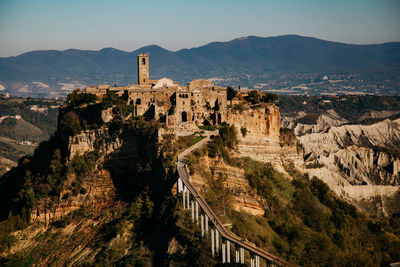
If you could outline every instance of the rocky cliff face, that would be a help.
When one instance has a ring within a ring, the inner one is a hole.
[[[328,132],[324,133],[316,133],[302,136],[298,139],[303,144],[306,161],[309,166],[317,166],[324,167],[336,175],[344,178],[337,181],[339,185],[358,185],[362,184],[389,185],[399,185],[399,158],[386,152],[389,150],[398,151],[400,146],[400,119],[393,121],[387,120],[374,124],[365,126],[361,125],[347,125],[330,128]],[[313,167],[309,169],[313,173]]]
[[[341,196],[349,199],[361,209],[369,205],[364,204],[377,198],[381,199],[394,196],[399,191],[400,177],[399,169],[400,141],[400,119],[391,120],[387,119],[370,125],[350,124],[333,111],[318,116],[314,123],[306,124],[301,123],[302,118],[306,118],[306,114],[299,114],[299,118],[284,118],[283,124],[293,129],[304,149],[304,158],[308,173],[319,178],[329,185],[331,189]],[[377,214],[376,209],[370,212]],[[382,112],[377,115],[387,114]],[[384,207],[383,211],[389,209]],[[383,201],[381,205],[386,205]]]
[[[59,198],[55,199],[49,198],[42,199],[40,203],[32,210],[30,218],[31,218],[31,222],[39,222],[47,224],[51,222],[59,219],[73,211],[77,210],[84,207],[100,210],[115,204],[116,190],[110,175],[108,171],[103,170],[103,171],[93,173],[83,181],[82,186],[83,191],[75,193],[73,192],[71,184],[76,180],[76,176],[71,175],[64,185],[64,189],[61,193]]]
[[[202,170],[210,173],[214,179],[220,179],[225,189],[229,192],[232,197],[230,204],[234,210],[261,216],[264,214],[264,209],[262,206],[262,200],[250,186],[247,180],[244,176],[244,170],[240,168],[230,166],[218,159],[211,159],[206,156],[199,166]],[[209,189],[209,184],[205,175],[201,175],[198,171],[191,176],[193,184],[200,193],[204,196]]]
[[[269,105],[264,108],[250,109],[242,111],[232,111],[228,112],[228,123],[233,125],[236,127],[238,134],[238,152],[237,156],[244,157],[249,157],[255,160],[263,162],[269,162],[280,172],[286,173],[285,169],[283,165],[289,162],[293,162],[296,167],[302,170],[304,169],[304,163],[302,153],[297,150],[296,146],[288,146],[282,147],[279,142],[280,130],[280,116],[279,107],[275,105]],[[242,133],[242,129],[246,129],[245,134]],[[288,179],[291,176],[287,175]]]
[[[325,132],[333,126],[339,126],[348,123],[349,121],[339,116],[336,111],[331,109],[320,115],[316,118],[312,118],[316,116],[311,116],[304,112],[298,112],[298,114],[294,116],[283,115],[281,123],[283,128],[287,128],[292,129],[297,136],[300,136],[306,134]]]
[[[113,204],[116,196],[116,189],[114,185],[109,172],[105,170],[101,170],[93,169],[90,173],[83,181],[79,191],[74,190],[76,179],[75,174],[69,174],[66,181],[64,182],[63,189],[60,195],[52,198],[48,197],[41,199],[39,203],[32,209],[31,216],[31,222],[41,222],[47,224],[58,219],[67,214],[83,207],[92,207],[98,209],[106,207]],[[104,127],[94,130],[90,130],[84,131],[74,136],[69,137],[67,146],[68,148],[68,160],[71,161],[77,156],[81,156],[87,153],[95,151],[101,155],[99,163],[103,161],[105,157],[118,149],[122,146],[123,142],[117,135],[111,135],[109,130]]]
[[[243,110],[241,111],[232,109],[231,108],[227,114],[227,121],[230,125],[234,125],[237,129],[238,133],[241,133],[241,128],[246,129],[246,135],[251,135],[258,136],[262,138],[266,138],[279,139],[280,122],[280,118],[279,107],[271,104],[272,105],[261,106],[254,108]]]
[[[95,130],[87,130],[80,133],[76,135],[69,137],[68,142],[68,154],[69,160],[72,160],[75,156],[82,155],[88,152],[96,151],[103,155],[107,155],[113,152],[122,146],[123,142],[117,135],[111,135],[109,129],[105,127],[100,128]]]

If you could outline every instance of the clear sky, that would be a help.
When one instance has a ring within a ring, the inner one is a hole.
[[[128,51],[132,51],[145,45],[157,44],[171,51],[203,45],[213,41],[226,41],[236,38],[251,35],[267,37],[288,34],[295,34],[348,43],[367,44],[400,41],[400,0],[228,0],[165,0],[161,1],[145,0],[139,1],[125,0],[0,0],[0,56],[14,56],[28,51],[53,49],[62,50],[71,48],[97,50],[106,47],[112,47]]]

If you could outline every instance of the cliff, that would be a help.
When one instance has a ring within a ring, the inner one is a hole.
[[[399,169],[400,141],[400,119],[385,119],[385,116],[394,115],[395,111],[367,111],[359,120],[370,118],[382,118],[377,122],[366,125],[356,122],[352,123],[341,117],[333,110],[328,110],[320,114],[308,114],[300,111],[296,116],[282,117],[282,125],[293,129],[304,150],[304,158],[310,178],[315,176],[327,183],[331,189],[339,195],[351,201],[360,209],[379,216],[387,215],[391,212],[396,212],[390,206],[399,191],[400,177]],[[370,203],[380,203],[375,205]]]
[[[191,176],[193,185],[203,195],[207,195],[212,185],[209,180],[210,179],[218,180],[222,185],[226,193],[228,193],[231,197],[228,204],[231,205],[234,210],[260,216],[264,215],[264,209],[261,203],[262,200],[250,186],[248,181],[244,175],[244,171],[242,168],[230,166],[223,161],[206,157],[202,159],[201,163],[195,167],[194,174]]]
[[[236,110],[232,107],[227,114],[227,120],[229,124],[234,125],[237,131],[238,143],[237,156],[244,157],[249,157],[255,160],[263,162],[271,162],[275,168],[281,172],[286,173],[284,165],[292,161],[299,170],[304,171],[304,163],[301,150],[299,152],[295,144],[282,146],[280,143],[280,117],[279,106],[272,104],[266,104],[268,105],[242,110]],[[290,175],[286,176],[290,179]]]

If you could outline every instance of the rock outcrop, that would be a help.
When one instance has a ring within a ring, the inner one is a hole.
[[[280,122],[280,118],[279,107],[275,105],[271,104],[269,105],[264,105],[240,111],[238,110],[230,109],[227,114],[227,121],[230,125],[234,125],[239,133],[241,133],[242,129],[246,129],[246,134],[243,134],[242,137],[249,135],[255,136],[259,136],[261,138],[270,138],[278,140],[279,138]]]
[[[288,146],[282,147],[279,142],[280,130],[280,114],[278,106],[272,104],[262,108],[251,109],[240,111],[229,110],[228,115],[228,123],[233,125],[236,127],[238,134],[238,156],[243,157],[249,157],[255,160],[263,162],[270,162],[274,168],[283,173],[286,173],[284,166],[284,163],[293,162],[298,169],[303,170],[304,168],[304,163],[302,153],[297,150],[296,146]],[[291,176],[287,175],[288,179]]]
[[[122,146],[123,142],[117,135],[111,135],[109,129],[105,127],[94,130],[87,130],[80,133],[76,135],[69,137],[68,144],[68,154],[69,160],[72,160],[75,156],[84,154],[90,152],[96,151],[103,155],[107,155],[113,152]]]
[[[32,210],[30,218],[31,218],[31,222],[39,222],[47,224],[53,221],[57,220],[73,211],[77,210],[83,207],[89,207],[100,210],[107,207],[111,206],[115,203],[116,189],[108,171],[103,170],[103,171],[94,173],[84,180],[81,187],[84,191],[74,193],[71,189],[71,184],[76,180],[74,176],[70,176],[64,185],[64,188],[59,197],[55,199],[53,198],[48,198],[42,199],[38,205]]]
[[[371,125],[352,125],[332,126],[325,132],[307,134],[297,137],[304,148],[304,155],[307,168],[310,176],[315,176],[322,180],[329,185],[331,189],[341,196],[347,198],[355,203],[359,208],[363,209],[360,203],[364,200],[376,198],[391,197],[399,190],[400,180],[400,119],[392,120],[387,119]]]
[[[69,175],[63,185],[63,190],[59,196],[42,198],[38,204],[33,208],[30,216],[32,222],[41,222],[47,224],[71,212],[80,208],[89,206],[100,209],[113,204],[116,196],[116,190],[109,172],[105,170],[91,170],[91,173],[82,182],[81,189],[77,192],[73,185],[77,180],[74,174]],[[119,149],[123,143],[122,139],[115,135],[110,134],[109,129],[102,127],[95,130],[87,130],[73,136],[69,137],[67,146],[68,148],[68,160],[71,161],[77,156],[83,155],[89,152],[98,152],[101,156],[99,162],[105,157]]]
[[[264,212],[264,208],[262,206],[261,199],[250,186],[244,175],[244,170],[240,168],[230,166],[217,159],[212,159],[205,157],[200,166],[212,174],[215,179],[221,179],[225,189],[229,191],[232,197],[230,203],[233,209],[255,215],[263,216]],[[195,172],[191,177],[191,181],[198,191],[204,196],[208,190],[208,182],[205,176]]]

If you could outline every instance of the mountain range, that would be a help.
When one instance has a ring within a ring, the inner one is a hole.
[[[236,39],[226,42],[213,42],[203,46],[172,52],[156,45],[146,46],[131,52],[124,51],[112,48],[105,48],[98,51],[71,49],[62,51],[50,50],[28,52],[15,57],[0,58],[0,81],[4,84],[25,81],[39,81],[48,83],[68,81],[80,81],[86,84],[106,81],[119,83],[136,82],[136,55],[140,53],[150,53],[150,70],[152,78],[169,77],[178,81],[188,81],[195,77],[205,78],[227,76],[232,77],[245,74],[260,74],[269,72],[336,73],[393,73],[397,76],[400,72],[400,42],[396,42],[368,45],[358,45],[327,41],[314,38],[295,35],[286,35],[274,37],[262,37],[250,36]]]

